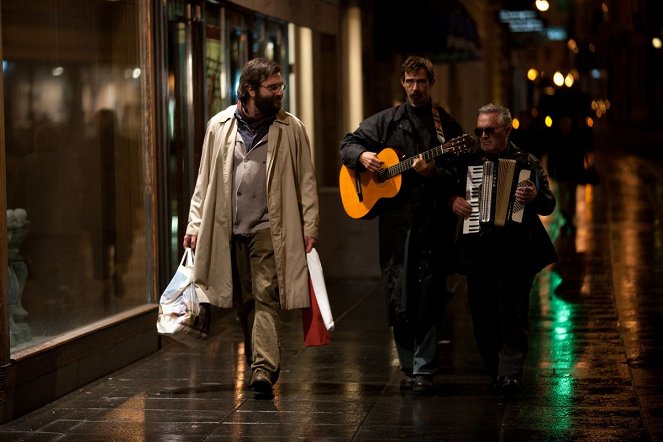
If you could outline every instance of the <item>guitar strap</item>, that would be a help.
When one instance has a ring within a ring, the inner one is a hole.
[[[445,143],[445,139],[438,110],[435,106],[432,106],[432,112],[437,134],[438,142],[439,140],[440,144],[444,144]]]

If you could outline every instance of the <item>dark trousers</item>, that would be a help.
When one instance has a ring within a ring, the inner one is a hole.
[[[408,375],[434,374],[438,366],[436,323],[428,321],[419,321],[415,323],[410,323],[402,321],[393,324],[393,334],[399,359],[401,371]]]
[[[521,377],[528,348],[528,323],[529,297],[534,276],[525,271],[526,264],[513,243],[509,249],[502,241],[488,239],[481,242],[477,255],[478,264],[473,267],[477,271],[471,272],[467,275],[468,298],[476,341],[486,368],[494,381],[506,375]]]

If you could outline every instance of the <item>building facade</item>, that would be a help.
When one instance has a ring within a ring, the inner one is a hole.
[[[310,135],[321,197],[321,256],[333,256],[325,270],[328,276],[348,277],[378,273],[376,259],[352,248],[352,241],[324,241],[346,235],[377,235],[374,223],[352,223],[343,215],[337,190],[339,140],[366,116],[402,100],[399,63],[410,53],[431,57],[438,76],[433,98],[456,116],[468,132],[475,125],[477,107],[490,101],[506,104],[516,113],[537,111],[541,97],[565,88],[546,83],[553,70],[578,73],[578,86],[589,96],[613,104],[610,116],[624,123],[656,122],[661,110],[661,51],[648,45],[649,34],[661,35],[659,2],[634,0],[627,2],[586,0],[552,2],[551,12],[533,12],[546,26],[563,29],[568,35],[557,41],[541,30],[516,33],[504,17],[532,17],[532,2],[515,0],[422,2],[419,9],[395,0],[65,0],[0,1],[2,76],[0,80],[0,202],[8,214],[0,219],[0,264],[8,269],[0,274],[0,421],[10,420],[155,351],[161,346],[155,325],[159,296],[179,262],[183,234],[207,119],[236,100],[236,85],[243,63],[259,55],[281,63],[288,85],[284,106],[303,120]],[[539,77],[527,79],[529,68],[536,68]],[[570,39],[588,52],[574,52]]]
[[[181,242],[207,119],[235,101],[238,76],[245,61],[260,55],[280,62],[289,84],[286,108],[300,114],[309,128],[318,163],[330,159],[319,146],[339,140],[341,112],[335,99],[342,78],[339,58],[343,10],[335,1],[276,2],[177,0],[89,0],[40,0],[22,2],[0,1],[1,45],[3,59],[0,160],[0,201],[8,213],[0,227],[9,233],[0,240],[0,263],[9,270],[0,273],[0,404],[2,421],[16,417],[160,349],[155,325],[158,299],[182,255]]]

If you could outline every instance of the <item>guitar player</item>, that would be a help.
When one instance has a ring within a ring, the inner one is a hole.
[[[405,375],[400,384],[401,390],[411,390],[418,394],[431,394],[434,390],[433,377],[438,366],[437,351],[437,327],[442,315],[444,302],[450,297],[445,282],[452,265],[448,262],[456,218],[446,205],[454,175],[445,167],[446,157],[426,159],[420,154],[464,133],[457,121],[441,107],[433,105],[430,92],[436,81],[433,66],[429,59],[411,55],[402,65],[400,81],[406,96],[404,103],[377,113],[364,120],[355,131],[346,135],[341,142],[340,155],[344,165],[358,173],[374,173],[384,166],[378,155],[383,149],[392,148],[400,152],[403,158],[415,157],[412,168],[402,174],[402,184],[396,196],[380,201],[376,208],[379,219],[379,257],[388,323],[392,328],[401,370]]]

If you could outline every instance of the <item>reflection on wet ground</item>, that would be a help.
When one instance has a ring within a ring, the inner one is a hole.
[[[283,355],[285,364],[272,401],[251,400],[239,329],[231,314],[217,315],[212,336],[204,349],[192,350],[169,342],[162,351],[77,391],[41,409],[0,427],[1,440],[180,440],[259,439],[354,440],[557,441],[580,440],[603,441],[663,441],[662,382],[663,234],[660,227],[663,195],[663,155],[652,151],[630,154],[608,149],[596,152],[601,185],[580,187],[575,229],[569,229],[557,213],[544,219],[560,253],[560,262],[539,274],[532,297],[530,351],[525,373],[526,391],[518,402],[501,403],[487,385],[473,339],[465,297],[459,292],[449,303],[442,328],[441,361],[434,395],[422,397],[400,392],[397,360],[375,279],[328,280],[336,327],[331,346],[303,348],[300,312],[288,313]]]

